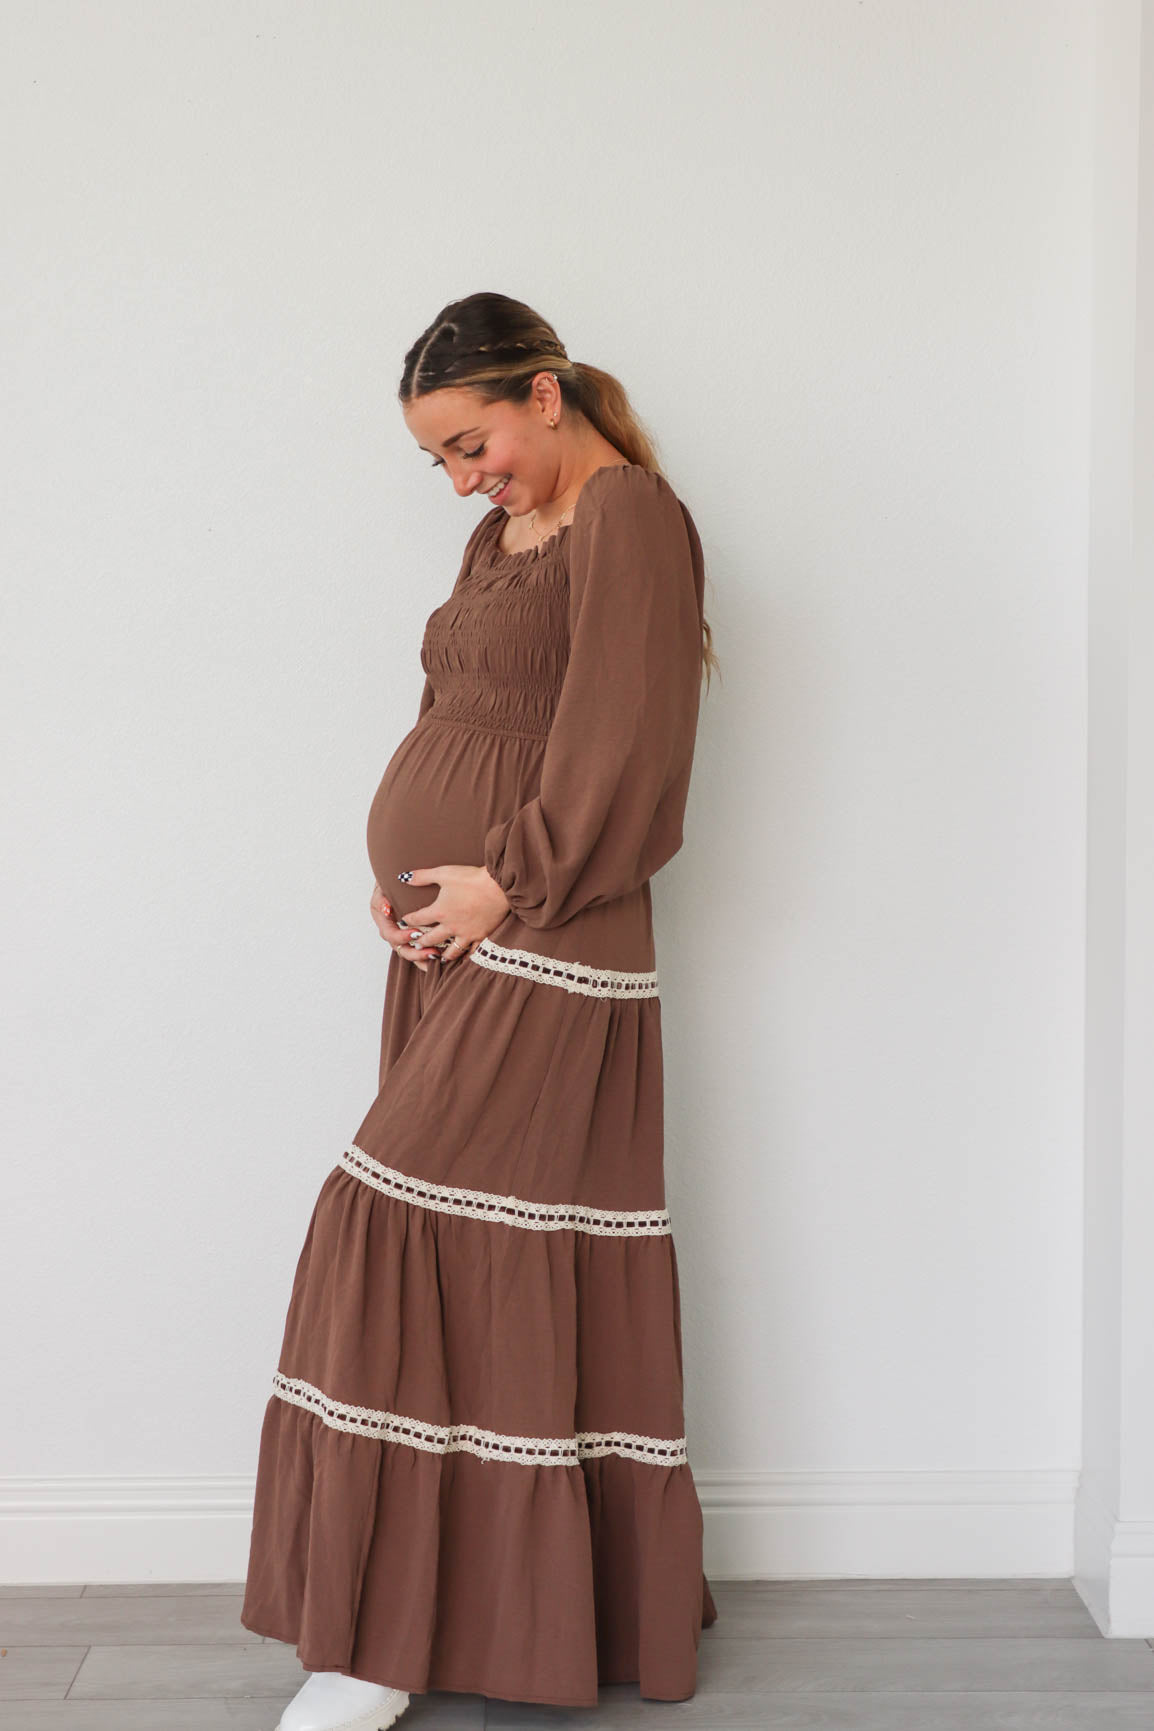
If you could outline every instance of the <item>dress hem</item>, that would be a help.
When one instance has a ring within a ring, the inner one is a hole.
[[[428,1682],[424,1688],[399,1680],[394,1673],[388,1682],[376,1677],[360,1677],[361,1680],[403,1691],[413,1696],[442,1693],[476,1694],[486,1699],[524,1704],[577,1708],[597,1707],[600,1703],[600,1693],[591,1697],[548,1697],[510,1693],[492,1686],[484,1687],[471,1683],[442,1681]],[[300,1653],[293,1638],[241,1620],[242,1626],[252,1633],[294,1648],[303,1668],[311,1673],[314,1669]],[[640,1684],[638,1677],[614,1677],[599,1680],[599,1688]],[[695,1691],[685,1696],[641,1695],[640,1699],[658,1701],[680,1701],[694,1698]],[[360,1676],[345,1667],[325,1666],[326,1671],[338,1670],[342,1675]]]

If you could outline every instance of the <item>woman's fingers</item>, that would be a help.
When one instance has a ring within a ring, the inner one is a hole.
[[[462,938],[451,932],[443,922],[437,922],[430,927],[401,927],[402,931],[413,931],[417,937],[409,939],[414,949],[422,950],[426,953],[433,952],[441,962],[451,962],[468,953],[479,940]]]
[[[370,900],[370,914],[383,936],[387,936],[387,929],[393,926],[391,905],[384,896],[378,884],[374,882],[373,891]]]
[[[380,890],[378,885],[374,885],[374,892],[370,902],[370,911],[380,934],[396,951],[423,971],[427,971],[436,952],[430,953],[428,946],[412,942],[412,928],[399,926],[393,917],[391,906]]]
[[[452,961],[469,952],[477,940],[451,941],[456,939],[440,921],[428,929],[413,925],[399,923],[379,884],[374,882],[370,903],[371,916],[382,937],[408,961],[426,971],[434,961]]]
[[[431,958],[425,950],[409,942],[403,929],[399,929],[386,923],[386,929],[383,934],[390,943],[393,950],[405,960],[411,962],[425,971],[431,966]]]
[[[383,925],[386,916],[391,916],[391,908],[384,896],[379,883],[374,881],[372,893],[370,899],[370,914],[379,931],[385,936]]]
[[[371,915],[382,937],[407,960],[426,971],[433,962],[453,961],[470,952],[477,940],[457,940],[455,934],[450,934],[442,922],[436,922],[435,926],[427,929],[414,925],[400,924],[393,914],[392,907],[375,881],[370,901]]]

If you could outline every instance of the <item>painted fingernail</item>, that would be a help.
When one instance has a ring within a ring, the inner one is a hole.
[[[412,871],[409,870],[398,873],[398,880],[406,883],[411,881]]]

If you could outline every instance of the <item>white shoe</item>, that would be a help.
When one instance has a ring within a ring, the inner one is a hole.
[[[387,1731],[401,1716],[409,1704],[409,1693],[336,1672],[319,1672],[311,1674],[285,1710],[276,1731]]]

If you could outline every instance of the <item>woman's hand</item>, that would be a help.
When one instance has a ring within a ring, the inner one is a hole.
[[[502,922],[508,913],[510,905],[505,893],[483,866],[445,865],[439,867],[417,868],[397,875],[412,886],[437,885],[440,892],[434,900],[417,910],[409,923],[399,922],[405,930],[412,933],[421,952],[431,949],[437,960],[452,961],[467,953]]]
[[[393,919],[391,906],[385,898],[379,884],[374,881],[370,905],[371,916],[382,937],[387,940],[398,954],[424,971],[428,971],[432,957],[438,953],[430,951],[425,954],[416,946],[411,943],[411,928],[401,928]]]
[[[407,883],[418,886],[433,882],[441,888],[438,897],[415,912],[410,921],[394,920],[391,906],[375,881],[369,908],[379,931],[396,951],[426,972],[432,961],[452,961],[467,953],[504,920],[510,905],[504,892],[484,867],[450,865],[415,869],[402,875]]]

